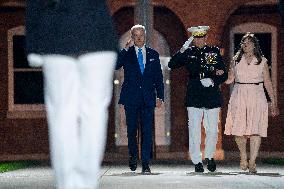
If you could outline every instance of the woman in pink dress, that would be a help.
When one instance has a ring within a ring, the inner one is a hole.
[[[233,59],[226,84],[229,84],[235,81],[229,103],[225,129],[225,135],[234,135],[240,154],[240,168],[245,171],[249,167],[249,172],[256,173],[256,166],[255,162],[259,149],[261,141],[261,137],[267,137],[268,119],[268,103],[265,95],[264,88],[265,87],[271,100],[271,114],[274,118],[278,113],[278,109],[275,100],[275,92],[270,77],[267,60],[262,54],[257,38],[251,32],[243,36],[239,50],[233,58]],[[250,141],[250,155],[249,162],[247,161],[246,144],[249,137]]]

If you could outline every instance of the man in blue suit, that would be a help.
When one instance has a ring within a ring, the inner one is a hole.
[[[150,173],[151,171],[149,165],[152,152],[152,128],[154,117],[154,112],[155,106],[159,108],[162,104],[164,99],[164,87],[162,71],[158,52],[151,48],[145,45],[146,31],[144,26],[140,25],[136,25],[131,28],[131,39],[126,44],[125,48],[120,51],[116,68],[117,70],[123,67],[124,71],[124,82],[122,86],[119,103],[123,105],[125,110],[127,129],[129,160],[129,166],[132,171],[135,171],[137,167],[137,158],[138,154],[137,139],[138,120],[140,117],[141,129],[141,137],[142,135],[141,146],[142,173]],[[131,45],[133,41],[134,45]]]

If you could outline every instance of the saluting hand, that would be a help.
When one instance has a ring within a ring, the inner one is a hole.
[[[133,45],[133,39],[132,38],[128,40],[125,45],[125,49],[127,49],[131,46]]]

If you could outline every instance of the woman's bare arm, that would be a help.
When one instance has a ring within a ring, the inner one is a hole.
[[[235,78],[233,67],[233,64],[235,63],[231,62],[229,71],[228,72],[228,78],[225,82],[226,84],[230,84],[234,82]]]
[[[264,64],[263,76],[264,78],[264,85],[266,89],[271,100],[272,110],[272,116],[276,116],[278,114],[276,100],[276,91],[275,91],[270,77],[269,70],[268,66],[267,61]]]

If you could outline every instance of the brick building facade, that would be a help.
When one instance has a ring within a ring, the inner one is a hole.
[[[219,46],[222,51],[225,62],[228,64],[236,46],[238,37],[243,33],[249,31],[257,33],[265,49],[265,53],[271,64],[271,76],[277,91],[277,97],[280,114],[277,118],[269,119],[268,137],[264,139],[260,151],[262,157],[271,156],[284,157],[284,149],[283,143],[284,130],[282,124],[284,120],[284,95],[280,95],[284,92],[284,56],[282,52],[284,48],[284,31],[277,0],[267,0],[263,1],[243,0],[236,1],[230,0],[217,1],[207,0],[167,0],[152,0],[151,5],[153,9],[153,35],[158,36],[154,38],[153,44],[166,59],[178,50],[190,34],[186,31],[188,27],[195,25],[209,25],[208,43]],[[48,131],[42,97],[42,82],[41,69],[30,68],[26,63],[24,52],[25,0],[1,0],[0,5],[0,125],[0,160],[31,159],[49,159]],[[164,158],[170,158],[187,159],[188,142],[187,119],[186,109],[183,104],[187,75],[184,68],[174,72],[164,71],[169,104],[168,102],[163,112],[157,113],[164,126],[159,128],[159,120],[155,121],[157,129],[153,133],[155,137],[154,154],[157,159]],[[110,107],[110,113],[106,159],[124,159],[127,155],[123,135],[120,127],[123,120],[119,118],[119,110],[116,104],[119,88],[119,84],[114,89],[113,101]],[[108,0],[109,7],[119,36],[122,42],[130,28],[135,22],[136,0]],[[232,137],[223,135],[223,131],[226,113],[226,105],[223,106],[220,118],[218,149],[222,151],[221,159],[236,156],[235,152],[237,149]],[[222,90],[224,95],[225,105],[228,101],[231,87],[223,85]],[[121,77],[119,73],[113,78],[119,83]],[[146,35],[152,35],[148,31]]]

